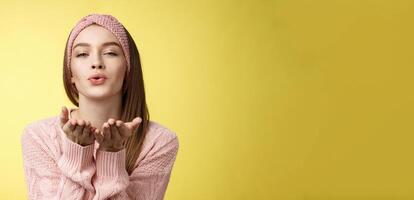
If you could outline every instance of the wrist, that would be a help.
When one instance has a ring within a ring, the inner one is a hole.
[[[94,144],[94,141],[88,142],[80,141],[76,141],[77,145],[78,143],[79,145],[84,147],[87,146]]]
[[[97,149],[101,151],[112,152],[117,152],[122,150],[123,149],[124,149],[123,145],[122,147],[101,147],[101,146]]]
[[[125,162],[126,153],[125,148],[117,152],[99,151],[96,152],[96,168],[97,166],[96,176],[97,180],[98,180],[105,182],[109,182],[112,180],[118,180],[122,177],[127,178],[128,176],[128,172],[126,171]]]
[[[83,147],[84,147],[94,144],[94,141],[96,140],[86,141],[85,141],[71,135],[66,135],[67,138],[74,143],[75,143]]]

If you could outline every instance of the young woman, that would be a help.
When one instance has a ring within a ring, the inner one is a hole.
[[[63,76],[64,86],[69,99],[78,108],[69,108],[63,107],[59,115],[32,122],[25,127],[21,138],[25,175],[29,199],[43,199],[48,200],[59,199],[70,200],[91,199],[95,200],[118,199],[162,200],[164,196],[179,146],[176,134],[164,126],[150,120],[145,98],[143,77],[138,50],[134,41],[125,27],[114,16],[103,14],[91,14],[82,18],[72,30],[67,41],[64,55]]]

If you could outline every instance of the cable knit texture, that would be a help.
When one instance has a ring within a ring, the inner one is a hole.
[[[21,137],[25,178],[28,190],[28,199],[39,200],[55,200],[59,199],[68,200],[101,200],[106,199],[127,200],[131,199],[144,200],[163,200],[179,147],[178,139],[175,133],[158,123],[150,121],[149,130],[143,144],[142,150],[136,162],[135,169],[129,176],[125,168],[125,161],[126,153],[125,149],[117,152],[109,152],[97,150],[99,146],[97,142],[87,146],[81,146],[68,139],[59,125],[59,116],[54,116],[29,123],[24,129]]]
[[[66,51],[67,51],[67,61],[66,66],[70,69],[71,56],[73,48],[73,43],[76,38],[81,31],[92,24],[96,24],[101,26],[113,33],[113,34],[118,40],[121,46],[126,59],[127,65],[127,72],[131,71],[130,70],[130,58],[129,45],[126,32],[123,26],[114,16],[107,14],[102,14],[94,13],[81,18],[76,24],[72,30],[70,34]]]

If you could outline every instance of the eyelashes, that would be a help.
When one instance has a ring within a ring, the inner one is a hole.
[[[77,54],[76,57],[82,57],[86,55],[86,53],[79,53],[81,54]]]
[[[85,57],[89,54],[85,53],[78,53],[80,54],[76,54],[77,59],[79,57]],[[109,53],[104,53],[110,55],[111,56],[115,56],[119,55],[113,52],[107,52]]]

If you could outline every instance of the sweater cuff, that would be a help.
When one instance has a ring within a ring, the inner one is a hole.
[[[128,174],[126,170],[125,165],[126,150],[124,149],[121,150],[117,152],[111,152],[98,150],[97,152],[96,159],[97,176],[101,178],[117,178],[125,176],[129,177],[128,176]]]
[[[93,165],[93,163],[94,143],[91,144],[87,146],[82,146],[70,140],[63,131],[64,130],[61,130],[62,134],[62,146],[63,154],[60,160],[59,161],[59,165],[62,169],[66,169],[73,172],[80,171],[89,167]]]

